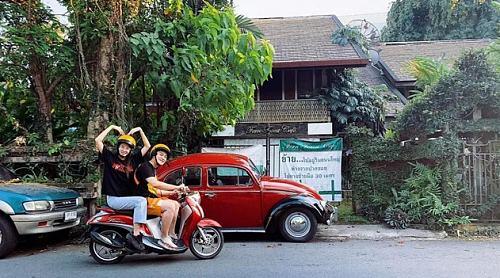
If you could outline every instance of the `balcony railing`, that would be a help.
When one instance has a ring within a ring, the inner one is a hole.
[[[261,101],[255,103],[255,108],[239,123],[272,123],[295,122],[330,122],[330,114],[326,105],[319,100],[312,99],[305,99],[303,100],[269,101]]]

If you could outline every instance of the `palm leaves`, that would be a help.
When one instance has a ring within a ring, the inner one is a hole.
[[[450,73],[450,69],[446,64],[441,61],[432,59],[427,57],[417,57],[409,62],[406,68],[409,73],[413,75],[416,79],[416,86],[422,91],[424,91],[428,88],[435,84],[444,76]]]
[[[236,18],[236,22],[242,32],[246,33],[251,32],[256,38],[260,39],[264,38],[264,35],[260,29],[248,18],[242,15],[237,15]]]

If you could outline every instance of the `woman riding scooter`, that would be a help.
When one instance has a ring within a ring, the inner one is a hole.
[[[180,205],[177,201],[167,198],[172,196],[177,192],[184,192],[189,189],[183,185],[178,186],[172,185],[158,180],[156,176],[156,169],[166,163],[170,149],[165,144],[157,144],[150,150],[150,160],[141,164],[137,169],[134,176],[136,184],[138,185],[138,194],[147,198],[148,207],[147,208],[149,215],[161,216],[162,222],[162,239],[158,242],[164,248],[172,250],[180,249],[174,242],[176,238],[174,231]]]
[[[107,195],[107,203],[111,208],[120,210],[127,209],[133,209],[134,213],[133,217],[134,223],[133,235],[127,235],[127,239],[137,250],[144,250],[140,236],[140,226],[146,222],[147,212],[147,202],[145,198],[138,196],[133,196],[135,186],[133,182],[132,176],[138,165],[144,161],[144,157],[150,148],[150,144],[142,129],[138,127],[134,128],[126,135],[120,126],[110,125],[95,138],[96,148],[99,153],[99,158],[104,164],[104,170],[102,184],[102,193]],[[110,151],[104,145],[103,140],[112,129],[118,131],[120,135],[118,139],[116,154]],[[144,145],[140,152],[133,152],[136,145],[136,141],[131,135],[139,131]]]

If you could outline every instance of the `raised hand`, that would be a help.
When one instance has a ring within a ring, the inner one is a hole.
[[[142,128],[140,127],[136,127],[132,129],[128,132],[128,135],[131,135],[137,132],[142,131]]]

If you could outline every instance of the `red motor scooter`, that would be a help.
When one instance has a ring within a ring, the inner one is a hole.
[[[146,248],[142,252],[135,249],[129,245],[126,239],[126,235],[133,232],[133,221],[132,219],[133,211],[117,211],[107,207],[102,207],[98,213],[90,219],[87,223],[90,229],[90,238],[89,249],[92,256],[96,261],[102,264],[112,264],[120,262],[125,256],[138,253],[178,254],[183,253],[189,248],[193,255],[200,259],[210,259],[215,257],[219,254],[223,247],[224,241],[223,235],[220,229],[221,225],[212,219],[204,218],[204,213],[200,203],[200,196],[198,192],[182,193],[179,200],[181,204],[179,215],[179,240],[185,245],[177,250],[171,250],[163,248],[158,242],[161,237],[161,218],[157,216],[152,217],[148,216],[148,220],[143,227],[144,234],[142,238],[142,242]]]

